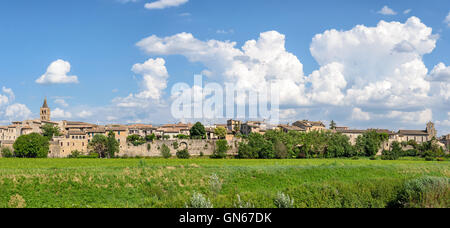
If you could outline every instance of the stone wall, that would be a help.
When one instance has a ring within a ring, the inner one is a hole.
[[[134,157],[138,156],[145,157],[160,157],[161,153],[160,149],[164,144],[169,147],[172,155],[175,156],[177,151],[187,148],[191,156],[199,156],[203,153],[204,156],[208,156],[212,155],[216,147],[216,140],[167,140],[163,141],[156,141],[152,143],[148,143],[138,146],[134,146],[130,144],[125,145],[121,145],[119,156],[124,157],[122,156]],[[229,155],[237,155],[238,150],[238,146],[239,140],[234,139],[228,141],[228,145],[230,146],[230,150],[228,152]],[[174,148],[176,144],[178,144],[178,148]]]

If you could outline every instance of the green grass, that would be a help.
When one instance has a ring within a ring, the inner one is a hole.
[[[257,208],[275,208],[274,199],[279,191],[292,197],[296,207],[386,207],[396,199],[405,182],[425,176],[430,176],[450,178],[450,161],[430,162],[414,160],[387,161],[362,159],[358,160],[344,159],[286,160],[222,160],[200,159],[181,160],[175,159],[112,159],[108,160],[96,159],[0,159],[0,207],[29,207],[33,208],[52,207],[150,207],[164,208],[184,207],[195,192],[204,194],[216,208],[233,208],[239,194],[242,201],[249,202]],[[218,193],[212,190],[209,181],[212,174],[217,174],[222,182],[222,188]]]

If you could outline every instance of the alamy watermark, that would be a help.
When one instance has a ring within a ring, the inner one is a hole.
[[[230,83],[225,83],[223,86],[217,83],[207,83],[203,86],[203,79],[202,75],[195,75],[194,80],[194,84],[192,87],[185,83],[177,83],[172,88],[171,95],[173,99],[171,110],[172,116],[177,119],[236,119],[259,120],[264,120],[272,124],[279,124],[279,99],[280,89],[275,84],[261,85],[254,89],[249,89],[241,90],[237,85]]]

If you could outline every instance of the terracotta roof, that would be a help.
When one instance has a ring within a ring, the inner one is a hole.
[[[366,132],[366,130],[357,130],[341,129],[336,129],[336,132],[340,133],[355,134],[362,134]]]
[[[104,133],[106,132],[105,128],[94,128],[86,130],[86,133]]]
[[[45,98],[42,108],[48,108],[47,99]]]
[[[70,131],[69,130],[68,135],[86,135],[86,133],[82,131],[78,131],[74,130],[76,131]]]
[[[164,128],[162,129],[164,133],[180,133],[180,129],[176,128]]]

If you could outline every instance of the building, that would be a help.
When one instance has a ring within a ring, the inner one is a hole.
[[[298,132],[306,132],[306,130],[296,126],[286,125],[278,125],[278,128],[282,131],[286,133],[293,131]]]
[[[242,121],[237,120],[233,120],[231,119],[227,121],[227,129],[235,133],[239,133],[241,130]]]
[[[318,121],[312,121],[305,120],[301,121],[298,121],[292,124],[292,125],[300,128],[305,130],[306,132],[315,131],[319,131],[326,130],[326,127],[322,122]]]

